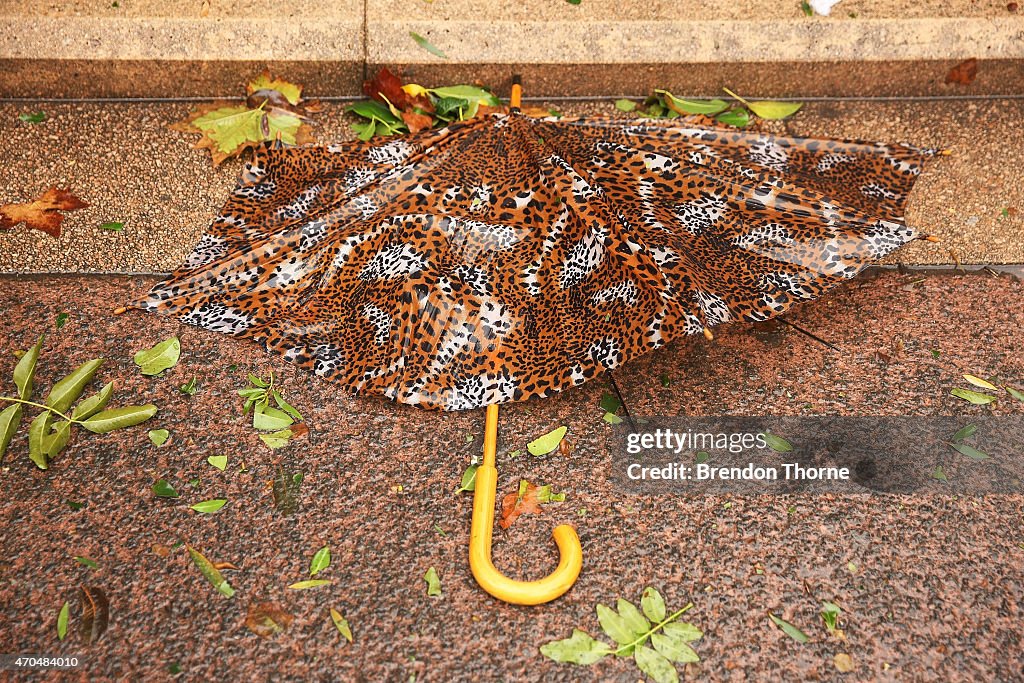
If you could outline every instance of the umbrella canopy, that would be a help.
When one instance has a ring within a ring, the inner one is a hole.
[[[760,321],[779,315],[794,303],[814,298],[918,235],[902,221],[907,196],[931,150],[867,142],[784,137],[697,124],[700,120],[534,119],[512,110],[401,138],[287,149],[259,148],[216,220],[181,267],[134,305],[210,329],[257,340],[299,365],[351,389],[426,407],[455,410],[544,396],[581,383],[678,337],[731,321]]]

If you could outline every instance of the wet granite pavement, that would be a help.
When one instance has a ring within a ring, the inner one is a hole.
[[[1024,664],[1024,495],[956,497],[945,495],[634,496],[619,491],[608,481],[613,435],[598,406],[606,382],[596,381],[548,400],[503,408],[499,449],[499,496],[525,478],[567,492],[567,500],[495,533],[495,564],[514,577],[537,577],[555,567],[556,551],[548,533],[557,522],[576,524],[585,550],[582,576],[568,595],[544,607],[515,607],[495,601],[476,587],[465,560],[472,498],[453,494],[463,470],[482,447],[483,412],[435,413],[345,393],[246,342],[138,312],[113,317],[110,309],[143,291],[151,277],[66,276],[0,277],[0,384],[10,394],[15,349],[27,348],[39,332],[50,330],[36,380],[43,390],[78,363],[101,354],[108,359],[93,384],[117,381],[112,405],[153,402],[161,409],[147,425],[105,435],[79,433],[47,472],[27,460],[24,424],[0,470],[0,643],[4,652],[81,655],[87,664],[66,680],[170,680],[169,666],[180,667],[179,680],[460,681],[466,680],[637,681],[633,663],[609,658],[586,669],[550,662],[537,653],[541,643],[569,636],[574,626],[600,636],[593,605],[622,596],[636,601],[647,584],[660,588],[671,608],[695,603],[686,618],[706,632],[695,646],[703,661],[684,670],[686,680],[871,680],[894,681],[1019,680]],[[616,374],[631,409],[637,415],[940,415],[1022,414],[1024,404],[1006,397],[989,407],[972,406],[948,394],[968,372],[1024,388],[1022,283],[1009,277],[884,274],[858,279],[792,312],[792,320],[841,346],[836,353],[785,327],[732,325],[716,328],[714,342],[690,337],[628,364]],[[250,370],[265,375],[273,369],[287,398],[307,417],[311,433],[278,452],[260,443],[235,394]],[[78,585],[100,586],[110,598],[111,625],[96,644],[86,646],[78,634]],[[133,366],[132,354],[176,333],[182,341],[182,361],[163,377],[145,378]],[[264,640],[243,625],[250,605],[273,602],[295,617],[287,631]],[[178,541],[240,568],[224,573],[238,593],[224,599],[199,573]],[[279,467],[303,474],[297,513],[285,517],[274,506],[269,484]],[[564,423],[573,447],[569,455],[506,457],[537,436]],[[332,548],[331,585],[297,593],[286,586],[308,577],[309,558],[325,543]],[[818,614],[823,599],[840,604],[845,641],[828,635]],[[811,641],[799,645],[768,622],[768,610],[802,627]],[[327,616],[332,606],[348,617],[356,642],[346,645]],[[72,603],[71,633],[58,643],[54,622],[65,599]],[[178,500],[156,499],[149,488],[157,478],[167,478],[182,494]],[[230,502],[214,515],[195,514],[188,505],[219,496]],[[433,565],[441,577],[443,597],[427,598],[423,573]],[[171,430],[169,443],[156,449],[145,432],[156,427]],[[840,675],[832,659],[840,652],[852,656],[854,671]],[[55,679],[59,676],[3,672],[9,680]],[[213,453],[229,456],[224,473],[205,463]],[[195,375],[199,392],[190,398],[177,389]],[[63,329],[53,331],[54,316],[64,310],[70,315]],[[100,564],[94,571],[74,559],[84,555]]]

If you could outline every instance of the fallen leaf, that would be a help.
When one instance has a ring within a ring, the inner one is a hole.
[[[118,232],[122,231],[124,227],[124,222],[119,222],[113,221],[111,222],[106,222],[100,225],[100,229],[105,231],[114,232]]]
[[[950,443],[949,445],[955,450],[973,460],[981,461],[990,459],[990,456],[974,447],[963,443]]]
[[[245,626],[251,631],[262,638],[268,638],[289,629],[294,617],[270,602],[251,605],[245,620]]]
[[[228,598],[234,597],[235,591],[214,564],[209,561],[201,552],[186,544],[185,546],[191,558],[205,578],[223,595]]]
[[[216,512],[222,508],[226,504],[227,500],[225,499],[210,499],[212,500],[202,501],[189,507],[197,512],[208,514]]]
[[[461,481],[460,487],[455,493],[468,492],[473,492],[475,488],[477,471],[480,466],[476,464],[472,464],[464,471]]]
[[[978,64],[976,58],[970,58],[953,67],[947,74],[944,82],[948,84],[953,83],[960,85],[968,85],[974,81],[977,74]]]
[[[70,607],[69,602],[65,601],[59,611],[56,625],[58,638],[59,640],[63,640],[65,638],[67,631]]]
[[[538,487],[524,480],[520,485],[520,490],[506,495],[502,500],[502,510],[498,525],[505,529],[509,528],[521,514],[539,514],[543,512],[538,499]]]
[[[845,653],[837,653],[834,657],[834,664],[837,670],[841,673],[847,673],[852,671],[855,667],[851,657]]]
[[[410,32],[410,36],[421,48],[438,57],[444,59],[448,59],[447,55],[425,38],[419,34],[414,32]]]
[[[159,479],[152,485],[152,490],[155,495],[159,497],[166,497],[175,498],[180,497],[178,493],[170,483],[165,479]]]
[[[138,351],[133,358],[135,364],[139,366],[143,375],[153,376],[173,367],[177,364],[180,357],[180,341],[175,335],[148,349]]]
[[[630,112],[634,111],[637,107],[637,103],[631,100],[625,99],[619,99],[614,102],[616,108],[620,111],[625,112]]]
[[[310,570],[310,576],[314,576],[328,567],[331,562],[331,555],[329,547],[325,545],[315,553],[311,561]]]
[[[763,435],[768,446],[773,450],[780,453],[793,452],[793,445],[785,439],[769,432],[765,432]]]
[[[985,405],[996,401],[997,397],[982,393],[964,389],[957,388],[950,391],[952,396],[956,397],[969,402],[975,405]]]
[[[81,564],[95,570],[99,570],[99,565],[93,560],[87,557],[81,556],[75,556],[74,559]]]
[[[441,585],[439,576],[435,568],[432,565],[426,572],[423,578],[427,584],[427,596],[438,596],[442,595]]]
[[[40,112],[23,113],[18,116],[19,120],[26,123],[42,123],[46,118],[45,112],[39,111]]]
[[[290,105],[298,105],[301,100],[301,96],[302,86],[272,76],[269,70],[265,69],[261,74],[249,82],[246,87],[247,96],[251,96],[262,91],[268,91],[272,90],[280,93]],[[254,106],[258,106],[257,102]]]
[[[310,579],[297,582],[290,585],[287,587],[293,590],[305,590],[326,585],[332,584],[332,580],[326,579]]]
[[[553,451],[557,448],[567,432],[568,428],[566,426],[562,426],[528,443],[527,450],[532,454],[537,456],[547,454]]]
[[[160,447],[166,443],[169,437],[169,431],[165,429],[160,429],[156,430],[152,430],[147,433],[150,440],[155,446]]]
[[[66,190],[52,187],[36,199],[26,203],[7,204],[0,206],[0,230],[11,229],[19,223],[24,223],[26,227],[42,231],[53,237],[60,237],[60,226],[64,217],[59,211],[72,211],[90,206]]]
[[[975,386],[983,389],[997,391],[999,387],[986,380],[974,375],[968,374],[963,374],[963,378],[971,384]]]
[[[809,639],[807,635],[796,626],[774,615],[773,613],[769,612],[768,615],[772,622],[795,641],[802,643],[806,643]]]
[[[433,118],[428,115],[408,111],[402,112],[401,116],[403,120],[409,128],[410,133],[416,133],[431,128],[433,124]]]
[[[212,466],[221,471],[224,471],[226,467],[228,461],[228,457],[224,455],[212,455],[207,458],[207,462]]]
[[[330,610],[330,615],[335,626],[342,636],[351,643],[353,640],[351,629],[346,619],[336,609],[332,608]]]
[[[91,644],[97,641],[108,627],[109,621],[109,602],[105,593],[101,588],[81,585],[80,590],[82,612],[80,622],[80,635],[87,644]]]

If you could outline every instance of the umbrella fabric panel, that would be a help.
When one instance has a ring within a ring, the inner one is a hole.
[[[304,148],[259,149],[221,213],[181,268],[134,305],[213,330],[251,337],[298,364],[350,388],[432,408],[462,409],[549,394],[582,382],[679,336],[732,320],[762,320],[813,297],[917,235],[902,223],[903,204],[929,150],[846,141],[796,139],[702,127],[684,119],[643,123],[593,119],[557,121],[513,115],[482,118],[400,139]]]

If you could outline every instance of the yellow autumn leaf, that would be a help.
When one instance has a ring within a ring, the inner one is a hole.
[[[427,89],[420,85],[413,83],[402,85],[402,90],[411,97],[416,97],[427,94]]]

